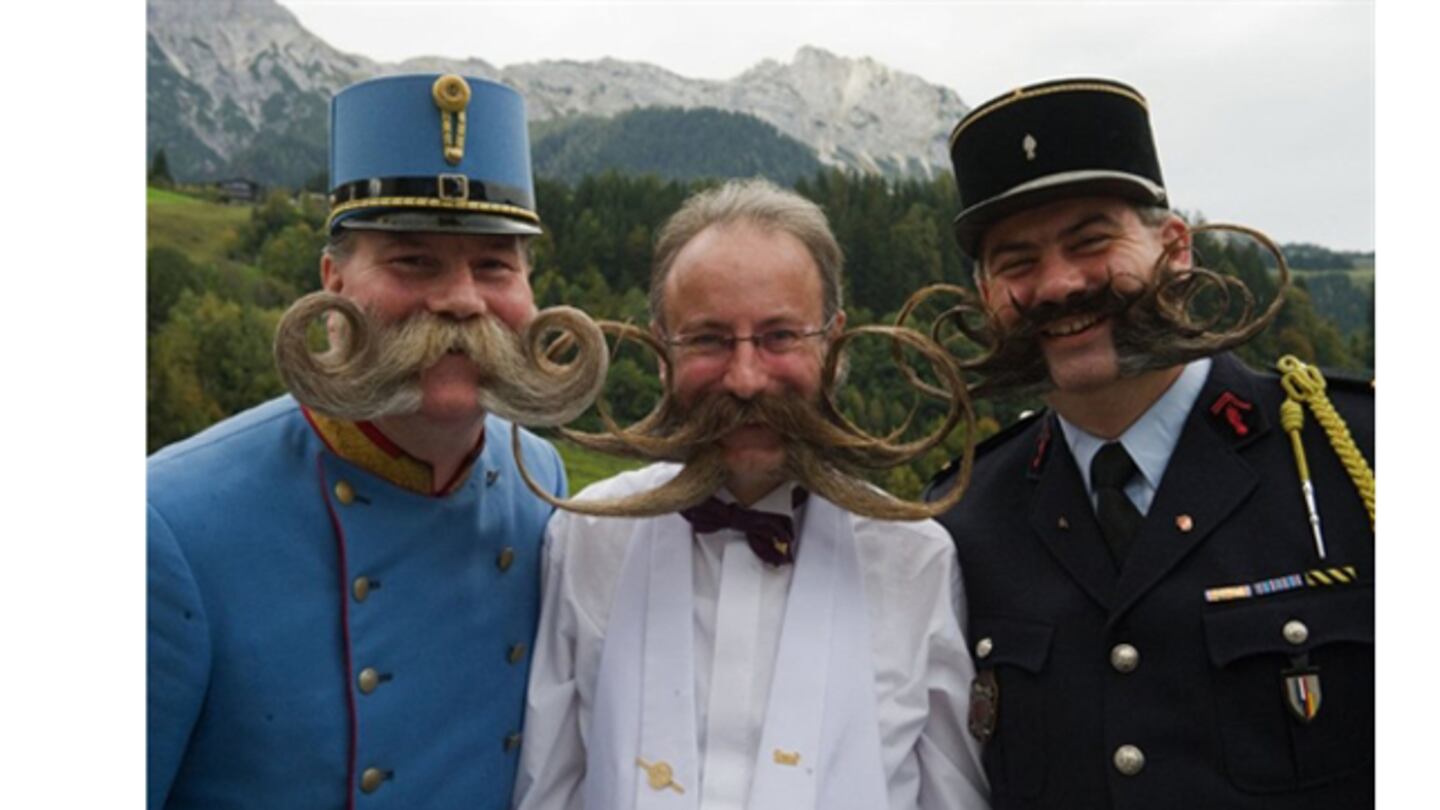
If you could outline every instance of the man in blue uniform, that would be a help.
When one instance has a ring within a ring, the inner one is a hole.
[[[970,731],[982,744],[995,808],[1355,808],[1373,805],[1373,478],[1359,454],[1373,458],[1373,395],[1369,387],[1332,382],[1327,393],[1354,434],[1350,443],[1293,404],[1277,376],[1253,372],[1225,352],[1166,353],[1173,336],[1159,330],[1137,340],[1122,303],[1156,279],[1175,278],[1192,266],[1189,227],[1170,211],[1142,95],[1120,83],[1082,78],[1026,87],[977,107],[954,129],[951,146],[961,206],[955,229],[962,249],[975,260],[978,290],[998,332],[1028,333],[1028,351],[1008,356],[1035,365],[1047,408],[980,446],[969,492],[942,520],[957,545],[969,608],[968,633],[977,673],[971,689]],[[1314,372],[1296,368],[1285,384],[1324,413]]]
[[[415,371],[410,402],[350,418],[282,396],[153,455],[148,475],[148,807],[157,808],[502,808],[508,805],[516,767],[529,655],[537,618],[540,540],[550,509],[523,486],[510,448],[511,426],[482,406],[487,371],[454,349]],[[356,304],[381,327],[419,319],[465,327],[490,319],[516,333],[535,316],[525,240],[538,231],[522,100],[509,87],[452,76],[391,76],[350,86],[334,97],[331,114],[331,242],[320,262],[324,290]],[[564,470],[553,447],[526,432],[520,441],[529,471],[550,492],[565,493]]]

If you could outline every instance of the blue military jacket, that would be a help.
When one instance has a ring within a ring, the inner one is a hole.
[[[1373,806],[1374,658],[1374,537],[1364,504],[1308,408],[1303,441],[1317,496],[1328,553],[1323,563],[1316,554],[1290,443],[1277,421],[1283,394],[1276,376],[1256,374],[1229,355],[1215,357],[1213,368],[1185,424],[1135,544],[1121,571],[1112,564],[1079,472],[1052,413],[1042,415],[988,442],[979,454],[970,489],[942,521],[956,542],[969,610],[968,637],[979,676],[971,701],[972,726],[986,739],[983,756],[995,808],[1255,809],[1354,808]],[[1328,392],[1366,457],[1373,462],[1373,392],[1333,381]],[[1344,581],[1211,601],[1206,592],[1337,566]],[[1300,683],[1312,668],[1320,701],[1312,719],[1302,720],[1287,704],[1292,676]]]
[[[151,457],[148,473],[148,808],[305,808],[507,808],[517,761],[529,656],[537,619],[540,543],[551,508],[525,489],[511,453],[509,422],[487,418],[484,447],[465,482],[441,498],[396,486],[335,454],[293,400],[286,396],[245,412]],[[522,433],[527,468],[540,484],[558,495],[565,490],[563,466],[551,445]]]

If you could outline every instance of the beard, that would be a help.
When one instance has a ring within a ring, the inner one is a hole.
[[[581,311],[567,307],[550,308],[539,313],[521,336],[488,314],[461,321],[424,312],[391,324],[368,314],[347,298],[321,290],[298,299],[280,319],[273,348],[281,380],[300,403],[320,413],[345,420],[360,421],[418,413],[424,400],[420,374],[450,353],[462,355],[478,369],[477,402],[484,411],[530,427],[564,425],[591,405],[603,385],[609,360],[602,331]],[[333,324],[331,349],[318,355],[309,350],[309,327],[328,312],[341,319]],[[574,350],[569,362],[560,362],[555,356]]]
[[[1153,370],[1173,367],[1237,347],[1254,338],[1274,320],[1284,302],[1290,273],[1278,249],[1261,233],[1237,226],[1207,225],[1193,230],[1233,230],[1253,236],[1276,255],[1281,273],[1275,297],[1257,316],[1254,296],[1240,279],[1199,267],[1178,270],[1172,266],[1173,246],[1163,252],[1149,278],[1110,269],[1104,282],[1059,301],[1026,306],[1013,299],[1005,303],[1017,316],[1007,325],[967,290],[960,293],[968,299],[942,317],[982,349],[982,356],[957,364],[977,378],[971,387],[972,395],[1041,396],[1056,388],[1041,344],[1046,331],[1059,321],[1079,317],[1108,318],[1120,377],[1131,377]],[[928,293],[923,289],[911,302]],[[962,288],[947,287],[952,293]]]

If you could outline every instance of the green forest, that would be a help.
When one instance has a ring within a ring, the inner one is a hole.
[[[272,190],[256,205],[224,204],[208,190],[175,190],[148,188],[147,327],[147,446],[151,452],[283,391],[271,360],[270,342],[278,317],[295,297],[318,287],[318,257],[324,242],[325,206],[320,195]],[[646,324],[646,288],[654,233],[687,196],[713,180],[662,180],[652,175],[608,172],[575,181],[536,180],[537,204],[547,232],[534,244],[536,304],[579,306],[595,317]],[[911,292],[937,281],[969,285],[970,269],[950,237],[950,221],[957,206],[952,180],[902,181],[819,170],[794,182],[795,190],[823,207],[846,254],[846,307],[850,325],[891,322]],[[1269,366],[1280,354],[1293,353],[1326,369],[1366,374],[1374,365],[1374,257],[1368,266],[1346,265],[1298,270],[1277,322],[1240,352],[1255,367]],[[853,421],[872,432],[887,432],[906,423],[915,402],[890,354],[890,344],[872,338],[851,343],[850,368],[836,401]],[[660,386],[652,360],[634,348],[622,348],[612,366],[604,397],[621,419],[637,419],[655,403]],[[1198,252],[1204,266],[1241,277],[1263,303],[1273,297],[1276,280],[1269,255],[1244,241],[1201,239]],[[899,495],[915,496],[928,478],[964,446],[958,430],[924,458],[909,466],[873,475],[874,480]],[[561,445],[574,489],[631,464]],[[977,439],[990,435],[1036,401],[979,402]],[[942,412],[937,403],[921,401],[908,436],[936,423]],[[593,410],[576,426],[596,428]]]

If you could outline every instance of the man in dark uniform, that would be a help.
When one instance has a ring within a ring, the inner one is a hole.
[[[950,142],[962,209],[955,227],[962,249],[974,259],[980,296],[1000,329],[1027,322],[1048,408],[981,444],[969,492],[942,520],[958,546],[977,674],[971,690],[970,730],[982,743],[995,808],[1356,808],[1373,805],[1373,478],[1361,456],[1373,459],[1372,387],[1332,382],[1325,394],[1349,425],[1350,444],[1324,404],[1296,415],[1278,376],[1253,372],[1228,353],[1149,363],[1104,300],[1123,298],[1131,288],[1191,267],[1190,229],[1169,210],[1143,96],[1119,83],[1084,78],[1025,87],[975,108],[955,129]],[[1304,367],[1289,382],[1302,399],[1324,382]],[[942,492],[956,472],[947,469],[931,488]]]

